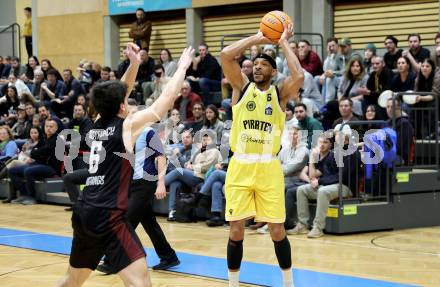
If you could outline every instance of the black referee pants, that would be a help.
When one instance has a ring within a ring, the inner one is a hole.
[[[161,261],[178,259],[177,258],[176,254],[168,242],[153,212],[153,204],[157,183],[141,179],[139,180],[133,180],[130,189],[129,205],[128,207],[127,218],[134,230],[141,223],[144,229],[150,238],[155,250]]]

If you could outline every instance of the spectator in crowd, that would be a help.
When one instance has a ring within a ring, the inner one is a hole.
[[[31,7],[25,7],[24,9],[25,21],[23,26],[22,35],[24,37],[26,50],[29,59],[31,57],[33,53],[32,36],[32,11]]]
[[[0,171],[0,179],[7,177],[9,169],[19,166],[27,165],[30,158],[30,155],[33,149],[42,146],[43,143],[42,138],[42,132],[37,128],[31,128],[27,137],[28,137],[26,141],[23,145],[19,154],[17,158],[7,163],[5,167]],[[9,194],[7,198],[2,201],[4,203],[9,203],[13,200],[16,199],[17,195],[15,189],[11,189]]]
[[[19,94],[19,100],[20,104],[24,104],[29,103],[35,104],[37,102],[35,98],[33,97],[31,93],[27,92],[23,92],[20,96]]]
[[[317,53],[312,50],[310,44],[310,42],[306,40],[300,40],[298,44],[298,52],[299,58],[302,68],[308,72],[314,77],[322,74],[323,73],[323,69],[321,60]]]
[[[142,61],[140,65],[139,64],[139,69],[137,74],[135,87],[136,95],[135,99],[136,99],[138,103],[142,104],[144,98],[143,93],[143,89],[146,84],[147,86],[147,83],[152,81],[154,72],[155,65],[154,58],[150,57],[148,52],[145,48],[140,51],[140,56]]]
[[[402,49],[398,49],[398,39],[391,35],[390,35],[385,38],[385,40],[384,44],[387,51],[384,55],[384,61],[387,68],[392,71],[397,70],[397,61],[402,55],[403,50]]]
[[[142,85],[145,104],[147,107],[149,106],[159,97],[170,78],[166,76],[164,67],[160,64],[154,66],[154,80],[150,82],[147,82]]]
[[[90,149],[85,141],[87,133],[90,131],[93,126],[93,122],[87,117],[86,110],[85,106],[81,104],[76,104],[74,105],[73,114],[73,118],[69,123],[69,129],[73,129],[79,133],[81,137],[79,149],[83,151],[88,150]]]
[[[305,104],[301,103],[295,105],[294,110],[294,114],[296,118],[298,121],[298,126],[300,130],[300,131],[304,131],[304,139],[306,139],[307,147],[308,148],[312,147],[313,136],[314,134],[318,134],[322,132],[323,128],[320,122],[314,118],[306,115],[307,111],[307,108]]]
[[[0,75],[0,84],[4,84],[4,79],[7,79],[10,73],[11,69],[11,58],[10,56],[6,56],[3,60],[3,65],[2,72]]]
[[[338,85],[336,76],[342,76],[341,75],[335,75],[335,71],[339,71],[344,69],[344,67],[340,67],[336,64],[342,64],[342,61],[338,60],[339,57],[338,52],[338,39],[332,37],[327,40],[327,57],[324,61],[323,69],[324,71],[320,76],[316,76],[315,78],[318,84],[318,86],[322,94],[322,103],[325,104],[330,101],[336,99],[336,89]]]
[[[363,115],[362,111],[363,89],[359,90],[359,88],[363,88],[366,87],[368,77],[365,73],[365,71],[361,61],[356,56],[349,61],[348,65],[338,89],[338,100],[344,97],[347,98],[347,97],[351,99],[353,103],[353,112],[359,115]]]
[[[35,148],[31,151],[30,158],[27,165],[19,166],[9,169],[9,176],[14,187],[14,188],[20,192],[20,197],[13,201],[15,203],[20,203],[24,205],[31,205],[36,204],[35,195],[35,180],[39,178],[44,178],[51,177],[55,175],[60,175],[61,162],[55,157],[55,152],[57,137],[57,129],[58,131],[57,123],[53,120],[47,120],[45,126],[45,144],[39,148]]]
[[[427,49],[421,46],[421,38],[420,34],[412,34],[408,35],[408,50],[402,52],[402,56],[408,57],[414,70],[414,71],[418,71],[420,68],[420,63],[424,61],[424,59],[429,58],[430,58],[430,51]]]
[[[181,168],[185,167],[186,163],[190,161],[191,159],[192,148],[193,140],[192,132],[187,130],[182,132],[181,136],[182,142],[182,146],[178,147],[175,148],[172,152],[172,156],[168,166],[167,172],[171,172],[170,171],[175,169],[176,168]]]
[[[8,86],[10,86],[12,85],[16,87],[19,98],[21,98],[22,94],[25,93],[31,93],[28,87],[22,80],[17,78],[13,73],[11,73],[8,78],[9,81]]]
[[[117,75],[117,71],[113,70],[111,70],[111,73],[110,71],[109,76],[110,80],[114,81],[117,80],[118,80]]]
[[[202,101],[200,97],[200,96],[193,92],[192,91],[190,83],[188,81],[184,81],[181,90],[181,95],[176,101],[174,105],[175,109],[179,110],[180,116],[183,122],[190,122],[194,121],[193,111],[194,105],[194,104],[203,102]]]
[[[17,90],[15,86],[8,86],[7,89],[6,95],[0,98],[0,114],[2,117],[6,115],[7,117],[11,112],[15,113],[19,104],[19,102]]]
[[[219,151],[215,146],[215,144],[209,134],[203,134],[201,142],[201,146],[199,152],[193,156],[191,160],[187,162],[184,169],[176,169],[172,171],[165,176],[165,184],[169,189],[169,212],[168,221],[175,221],[176,201],[176,197],[179,189],[181,189],[184,185],[193,188],[203,183],[206,172],[214,165],[221,162],[221,155]]]
[[[23,65],[21,65],[20,60],[18,57],[12,57],[11,62],[11,67],[10,74],[13,74],[16,78],[20,78],[21,76],[22,75],[26,73],[26,67]]]
[[[242,69],[242,71],[245,70],[245,75],[249,77],[249,76],[252,77],[253,62],[248,59],[243,54],[239,56],[242,58],[240,59],[237,57],[236,59]],[[232,87],[226,78],[222,78],[221,83],[222,98],[228,100],[230,103],[231,94],[233,90]]]
[[[372,67],[372,72],[368,79],[366,87],[362,87],[358,88],[358,93],[363,95],[363,111],[365,111],[367,106],[372,105],[377,105],[380,94],[384,91],[390,89],[391,79],[393,78],[393,74],[385,65],[383,58],[379,56],[374,56],[371,61]],[[384,109],[378,107],[377,113],[379,118],[386,119],[386,113]]]
[[[26,70],[24,75],[21,75],[20,79],[24,81],[27,85],[31,86],[34,81],[34,70],[38,68],[39,68],[39,61],[37,57],[35,56],[31,56],[28,58],[28,62],[25,67]]]
[[[220,66],[216,59],[209,53],[209,49],[207,44],[203,43],[204,44],[199,45],[199,56],[195,57],[192,67],[192,71],[189,71],[189,76],[187,77],[194,91],[198,92],[200,91],[203,98],[203,103],[206,105],[213,103],[210,93],[221,90],[221,75],[222,71]]]
[[[17,120],[13,126],[12,127],[12,133],[15,139],[24,139],[27,137],[27,133],[31,125],[31,123],[27,120],[26,109],[25,111],[25,106],[24,104],[20,104],[17,108]]]
[[[313,107],[309,109],[310,115],[313,115],[315,111],[318,112],[322,106],[323,104],[323,100],[317,84],[312,75],[308,72],[304,70],[304,81],[301,94],[302,100],[307,106],[311,106]]]
[[[40,100],[40,96],[42,92],[41,85],[44,81],[44,75],[43,71],[39,68],[38,68],[34,70],[34,80],[32,88],[32,94],[36,99]]]
[[[341,183],[342,193],[342,197],[347,197],[357,190],[357,175],[360,165],[360,153],[356,150],[353,154],[343,157],[343,161],[342,182],[339,182],[339,170],[336,164],[335,154],[331,150],[331,141],[323,135],[318,138],[318,145],[310,152],[309,173],[309,184],[298,187],[297,194],[298,224],[293,230],[288,231],[289,234],[301,234],[308,233],[307,238],[318,238],[324,236],[323,231],[325,227],[328,208],[330,201],[339,197],[339,189]],[[351,128],[347,125],[338,125],[335,130],[335,141],[346,149],[351,144],[348,138],[352,136]],[[313,224],[313,229],[309,232],[307,227],[310,216],[308,202],[309,199],[317,199],[316,215]]]
[[[73,71],[69,69],[65,69],[63,72],[63,80],[65,87],[62,93],[65,99],[69,97],[69,102],[72,102],[72,104],[76,102],[77,98],[80,94],[84,94],[85,92],[80,82],[73,76],[72,72]]]
[[[165,133],[164,137],[165,141],[165,144],[179,144],[181,139],[181,134],[184,129],[184,126],[181,120],[179,111],[178,110],[173,108],[170,113],[169,117],[165,122]]]
[[[282,147],[290,145],[290,128],[295,125],[298,125],[298,121],[296,117],[294,115],[294,106],[291,102],[287,102],[285,110],[286,118],[283,133],[281,139],[281,143]]]
[[[27,119],[28,122],[32,123],[33,116],[35,115],[36,111],[36,109],[34,103],[31,103],[29,102],[25,104],[25,108]]]
[[[192,130],[190,131],[194,134],[200,130],[201,130],[204,124],[204,115],[205,111],[204,110],[204,106],[202,102],[197,102],[193,104],[193,106],[192,113],[193,117],[192,121],[187,121],[185,125],[185,129],[188,130]]]
[[[277,52],[274,46],[270,44],[268,44],[264,46],[263,53],[268,55],[272,57],[276,62],[277,66],[277,70],[279,73],[283,73],[283,62],[279,56],[278,57]]]
[[[261,54],[262,52],[261,48],[259,46],[255,45],[254,45],[250,47],[250,60],[253,61],[257,55]]]
[[[205,176],[205,181],[202,186],[199,192],[200,195],[196,201],[200,200],[200,196],[207,196],[211,198],[211,217],[206,222],[207,226],[212,227],[221,226],[225,223],[220,214],[223,212],[223,206],[224,192],[223,188],[225,183],[227,164],[222,163],[218,163],[213,167],[213,171]]]
[[[138,8],[136,11],[136,20],[131,26],[129,32],[129,37],[133,39],[137,46],[142,47],[140,48],[149,50],[150,41],[152,30],[152,25],[151,21],[148,21],[144,9]]]
[[[162,49],[160,52],[160,57],[159,59],[160,63],[163,67],[165,72],[165,76],[168,77],[172,77],[177,69],[177,64],[173,59],[170,51],[168,50],[170,49]]]
[[[307,164],[309,151],[306,143],[302,137],[302,133],[299,126],[293,124],[289,129],[290,141],[287,146],[283,146],[278,156],[282,166],[284,177],[286,196],[285,194],[286,202],[285,200],[286,212],[286,220],[285,225],[290,229],[294,227],[294,218],[296,214],[292,212],[295,211],[296,191],[297,187],[305,183],[299,177],[300,173]]]
[[[377,113],[378,107],[379,106],[375,105],[372,104],[367,106],[366,111],[364,117],[365,121],[366,121],[370,122],[366,125],[362,126],[362,130],[358,132],[363,139],[363,135],[369,130],[376,129],[381,129],[384,125],[380,123],[372,123],[370,121],[375,121],[382,120],[384,119],[380,117],[378,111]]]
[[[372,43],[368,43],[365,48],[364,53],[364,57],[363,64],[365,71],[367,75],[370,75],[371,73],[372,62],[371,61],[374,56],[376,56],[376,46]]]
[[[40,96],[40,101],[47,103],[54,99],[61,98],[63,95],[63,91],[65,90],[65,86],[63,82],[59,80],[57,80],[57,74],[56,70],[50,69],[52,70],[47,71],[47,80],[43,83],[41,85],[42,92]]]
[[[435,132],[438,125],[435,124],[435,114],[438,110],[435,105],[434,96],[430,95],[416,95],[415,103],[412,107],[417,109],[412,111],[411,119],[414,125],[417,139],[435,138]],[[433,83],[436,70],[435,63],[431,59],[427,58],[421,64],[420,70],[415,81],[415,92],[433,92]],[[425,110],[429,108],[433,110]]]
[[[18,150],[17,144],[15,143],[14,138],[12,131],[10,127],[6,125],[4,125],[0,127],[0,163],[3,167],[7,161],[16,155]]]
[[[388,126],[395,129],[397,137],[397,154],[399,158],[401,165],[411,165],[413,161],[413,156],[411,153],[412,146],[414,145],[414,129],[407,116],[403,115],[401,107],[401,103],[400,99],[389,99],[387,102],[387,113],[389,118],[388,122]],[[393,126],[393,119],[395,119],[395,126]]]
[[[122,78],[122,77],[125,73],[129,66],[130,62],[126,53],[125,50],[122,53],[123,57],[123,61],[118,65],[117,72],[117,77],[118,79]]]
[[[214,132],[216,140],[216,144],[219,145],[221,144],[221,140],[224,129],[224,125],[222,121],[219,118],[219,113],[217,107],[214,105],[209,105],[205,110],[205,117],[204,124],[201,130],[211,130]]]
[[[332,127],[334,128],[339,124],[346,124],[350,126],[351,128],[355,130],[360,130],[355,127],[358,125],[351,125],[350,122],[355,121],[359,121],[360,119],[356,116],[353,113],[353,102],[350,98],[346,97],[344,97],[339,100],[339,111],[341,116],[339,119],[335,120]]]
[[[299,57],[298,52],[298,44],[295,40],[291,39],[293,40],[289,40],[289,46],[295,54],[298,58]],[[287,76],[290,75],[290,72],[287,65],[287,59],[284,59],[283,62],[283,75]]]
[[[107,66],[104,66],[101,70],[100,75],[100,79],[96,82],[99,83],[109,81],[110,79],[111,68]]]
[[[415,73],[411,71],[411,65],[409,59],[403,56],[398,59],[397,64],[398,72],[393,78],[391,82],[391,90],[394,92],[405,92],[410,90],[412,91],[414,90],[414,86],[416,75]]]
[[[50,70],[55,70],[56,74],[56,79],[60,81],[62,81],[63,80],[61,75],[55,67],[54,68],[50,60],[46,59],[42,59],[44,60],[41,60],[41,70],[43,71],[44,75],[44,79],[47,80],[47,72]]]
[[[241,67],[241,72],[245,75],[247,76],[248,80],[252,82],[253,80],[253,63],[251,60],[247,59],[242,62]],[[222,101],[221,105],[225,112],[225,114],[226,120],[232,120],[232,114],[231,97],[229,97],[229,93],[227,99],[223,94],[224,98]],[[228,84],[230,88],[230,86],[225,77],[223,80],[222,78],[222,94],[223,92],[223,84],[224,82]],[[234,91],[237,92],[241,92],[239,91]]]
[[[57,124],[57,129],[58,127],[57,133],[64,129],[64,126],[60,119],[55,115],[54,115],[50,112],[50,108],[49,105],[44,104],[40,104],[38,108],[39,118],[41,127],[40,127],[43,131],[46,124],[46,121],[50,120],[54,120]]]
[[[440,32],[438,32],[435,36],[435,40],[434,38],[435,44],[435,49],[433,53],[431,54],[431,58],[433,62],[434,62],[436,67],[439,67],[440,65]],[[1,72],[1,68],[0,70]]]
[[[343,38],[339,43],[340,57],[337,58],[338,61],[337,64],[338,67],[342,67],[342,70],[334,72],[337,74],[343,75],[345,73],[345,69],[352,58],[355,57],[361,62],[362,58],[360,54],[352,51],[352,44],[351,39],[347,38]]]

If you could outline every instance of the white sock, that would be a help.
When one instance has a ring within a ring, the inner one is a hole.
[[[292,287],[293,285],[292,270],[291,268],[289,269],[281,270],[282,274],[283,283],[283,287]]]
[[[239,271],[229,271],[228,269],[229,286],[230,287],[239,287]]]

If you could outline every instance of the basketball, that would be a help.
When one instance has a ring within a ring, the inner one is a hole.
[[[264,36],[274,42],[277,42],[280,38],[284,30],[284,23],[288,24],[292,22],[289,16],[285,12],[275,10],[267,13],[262,19],[260,23],[260,30]]]

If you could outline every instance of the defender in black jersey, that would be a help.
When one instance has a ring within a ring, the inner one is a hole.
[[[59,281],[56,286],[81,286],[96,267],[104,254],[118,273],[126,286],[152,286],[146,266],[145,253],[140,241],[133,229],[128,222],[125,215],[128,207],[128,190],[133,169],[129,161],[130,156],[126,153],[132,152],[135,141],[145,127],[154,123],[167,113],[177,98],[184,79],[185,73],[192,61],[194,50],[190,47],[184,50],[180,59],[178,69],[163,91],[160,97],[147,109],[125,118],[127,114],[127,99],[133,87],[140,62],[139,47],[129,42],[126,52],[130,61],[130,66],[121,80],[128,85],[115,81],[111,81],[96,85],[92,91],[92,102],[100,117],[86,138],[91,144],[89,164],[89,173],[83,193],[74,207],[72,218],[73,237],[69,268],[66,276]]]

